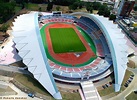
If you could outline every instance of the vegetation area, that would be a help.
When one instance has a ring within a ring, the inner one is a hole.
[[[105,96],[111,94],[114,96],[120,93],[126,89],[126,87],[124,85],[129,78],[132,73],[133,75],[133,73],[127,70],[126,71],[126,72],[122,83],[121,88],[119,92],[115,92],[114,90],[114,86],[113,85],[109,87],[98,91],[100,95],[101,96]]]
[[[16,78],[14,79],[23,85],[28,89],[34,93],[37,92],[41,94],[43,94],[49,97],[53,100],[55,99],[42,87],[44,86],[41,86],[41,85],[38,81],[27,75],[19,74],[15,74],[14,78]],[[67,92],[61,91],[61,92],[63,99],[63,100],[81,100],[80,94],[78,92],[74,93]],[[75,99],[74,98],[75,96]]]
[[[109,86],[109,87],[98,91],[101,97],[104,96],[108,95],[112,93],[115,93],[114,90],[113,84],[112,86]]]
[[[15,77],[14,75],[15,80],[16,80],[30,90],[30,91],[35,92],[35,91],[42,94],[49,96],[51,95],[39,84],[40,83],[31,77],[31,76],[23,74],[18,74],[16,73]],[[26,85],[26,83],[27,83],[27,84]]]
[[[52,0],[52,2],[48,2],[48,0],[0,0],[0,7],[1,5],[0,12],[0,23],[2,23],[8,19],[12,16],[17,12],[22,9],[25,8],[29,10],[42,11],[46,11],[57,10],[57,11],[61,10],[62,6],[68,8],[67,10],[71,11],[73,12],[74,10],[81,9],[85,8],[88,12],[92,13],[94,9],[95,10],[98,10],[98,14],[101,15],[106,16],[104,17],[109,17],[110,15],[110,11],[112,10],[112,6],[110,6],[108,7],[106,3],[101,4],[100,2],[86,2],[79,0]]]
[[[9,2],[6,0],[0,0],[0,24],[6,21],[14,15],[15,11],[14,11],[16,3],[13,1]]]
[[[93,13],[95,11],[100,15],[102,15],[106,17],[109,17],[110,20],[115,20],[116,18],[116,16],[110,13],[112,9],[112,7],[108,7],[106,3],[102,4],[98,2],[86,2],[79,0],[52,0],[52,2],[49,2],[49,0],[0,0],[0,24],[3,24],[1,25],[0,26],[0,31],[3,32],[7,32],[4,30],[7,30],[9,26],[6,22],[11,18],[18,12],[25,8],[26,9],[32,11],[54,11],[54,10],[58,11],[62,11],[64,13],[70,13],[79,11]]]
[[[133,92],[131,92],[126,98],[126,100],[137,100],[137,94]]]

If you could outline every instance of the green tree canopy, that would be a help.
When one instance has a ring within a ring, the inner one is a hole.
[[[94,10],[98,10],[100,8],[101,4],[100,2],[93,2],[93,8]]]
[[[47,11],[50,11],[53,7],[53,3],[52,2],[48,2]]]
[[[53,3],[57,5],[69,6],[73,4],[75,2],[80,2],[80,0],[53,0]]]
[[[9,26],[10,25],[4,24],[0,27],[0,31],[4,32],[4,34],[7,30]]]
[[[2,23],[9,19],[14,13],[15,3],[16,2],[5,2],[4,0],[4,2],[1,0],[0,3],[0,23]]]
[[[92,4],[91,2],[87,2],[86,5],[86,10],[89,11],[91,10],[89,9],[93,9]]]
[[[105,4],[103,4],[103,6],[102,4],[98,10],[98,14],[101,15],[103,15],[105,17],[109,17],[110,13],[110,11],[107,5]]]
[[[136,11],[137,11],[137,5],[135,5],[133,9]]]
[[[111,20],[115,21],[116,17],[116,15],[112,14],[109,16],[109,20]]]
[[[57,6],[56,9],[58,12],[60,10],[60,6]]]

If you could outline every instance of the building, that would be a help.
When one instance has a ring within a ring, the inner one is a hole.
[[[134,6],[135,2],[136,1],[128,1],[122,0],[119,6],[118,13],[119,16],[128,17],[129,17],[130,13]]]

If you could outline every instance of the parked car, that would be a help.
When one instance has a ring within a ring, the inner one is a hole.
[[[105,89],[106,87],[103,85],[102,87]]]
[[[34,98],[34,94],[33,93],[29,93],[28,96]]]
[[[136,94],[137,94],[137,90],[133,92],[135,93]]]
[[[130,79],[132,79],[134,78],[130,76],[129,80]]]
[[[129,76],[134,77],[133,73],[132,75]]]
[[[126,87],[128,87],[128,84],[126,83],[123,85]]]
[[[130,83],[132,81],[128,79],[127,81]]]
[[[129,84],[131,82],[127,81],[126,80],[126,84]]]
[[[105,84],[106,87],[108,87],[108,84]]]

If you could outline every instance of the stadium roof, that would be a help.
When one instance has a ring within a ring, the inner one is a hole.
[[[109,19],[102,16],[91,14],[84,13],[80,12],[75,12],[77,13],[73,13],[70,15],[80,15],[88,17],[91,19],[99,26],[103,33],[107,41],[109,49],[110,49],[111,55],[113,62],[114,71],[115,79],[115,90],[116,92],[119,91],[124,77],[126,69],[127,69],[127,64],[128,60],[127,55],[128,57],[128,51],[127,53],[128,46],[126,44],[126,40],[124,39],[125,35],[120,31],[122,30],[118,28],[118,25],[113,23],[114,22],[109,20]]]
[[[13,31],[12,33],[14,37],[14,41],[16,44],[16,46],[15,46],[18,50],[19,51],[19,55],[23,58],[23,63],[28,66],[28,70],[34,75],[35,79],[37,79],[50,94],[56,99],[62,99],[61,95],[57,88],[55,84],[54,77],[53,79],[52,73],[49,66],[47,57],[45,53],[44,48],[42,45],[42,42],[39,29],[38,18],[38,13],[31,13],[29,14],[24,14],[17,17],[13,23],[14,26],[12,27]]]

